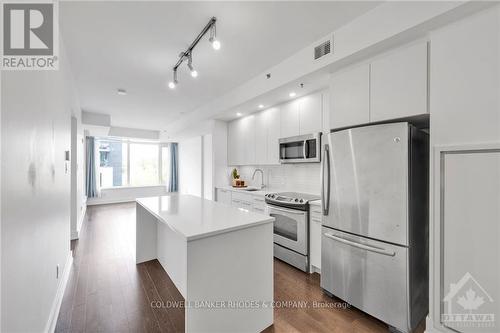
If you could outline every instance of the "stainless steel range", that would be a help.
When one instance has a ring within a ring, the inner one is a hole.
[[[309,270],[309,202],[315,200],[319,200],[321,197],[312,195],[293,192],[285,192],[281,193],[270,193],[265,195],[265,200],[268,205],[268,213],[275,218],[274,227],[274,256],[306,272],[310,271]]]

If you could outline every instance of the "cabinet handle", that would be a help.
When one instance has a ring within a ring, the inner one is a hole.
[[[314,218],[312,218],[312,220],[313,222],[322,223],[322,220]]]

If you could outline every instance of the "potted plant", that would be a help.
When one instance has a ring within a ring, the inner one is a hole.
[[[239,186],[239,181],[240,175],[239,175],[237,170],[235,167],[232,171],[231,175],[232,177],[232,186]]]

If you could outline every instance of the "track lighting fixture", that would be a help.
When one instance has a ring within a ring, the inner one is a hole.
[[[221,42],[216,39],[216,18],[213,16],[204,28],[198,35],[188,48],[184,51],[179,54],[179,59],[173,68],[173,81],[168,82],[168,86],[170,89],[174,89],[178,83],[177,78],[177,70],[182,63],[187,59],[187,65],[190,71],[191,76],[195,79],[198,75],[198,72],[194,68],[192,64],[192,56],[193,50],[201,39],[206,33],[210,31],[209,41],[215,50],[219,50],[221,46]]]

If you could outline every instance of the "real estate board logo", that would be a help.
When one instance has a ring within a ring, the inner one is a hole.
[[[2,46],[3,48],[1,65],[3,70],[49,70],[58,69],[58,44],[57,3],[48,2],[18,3],[3,3],[2,7],[3,29],[3,39]]]
[[[483,328],[487,331],[489,331],[496,326],[495,321],[495,315],[494,300],[490,295],[468,271],[457,283],[451,283],[449,290],[443,300],[443,313],[441,317],[442,323],[451,328],[462,328],[466,327]]]

